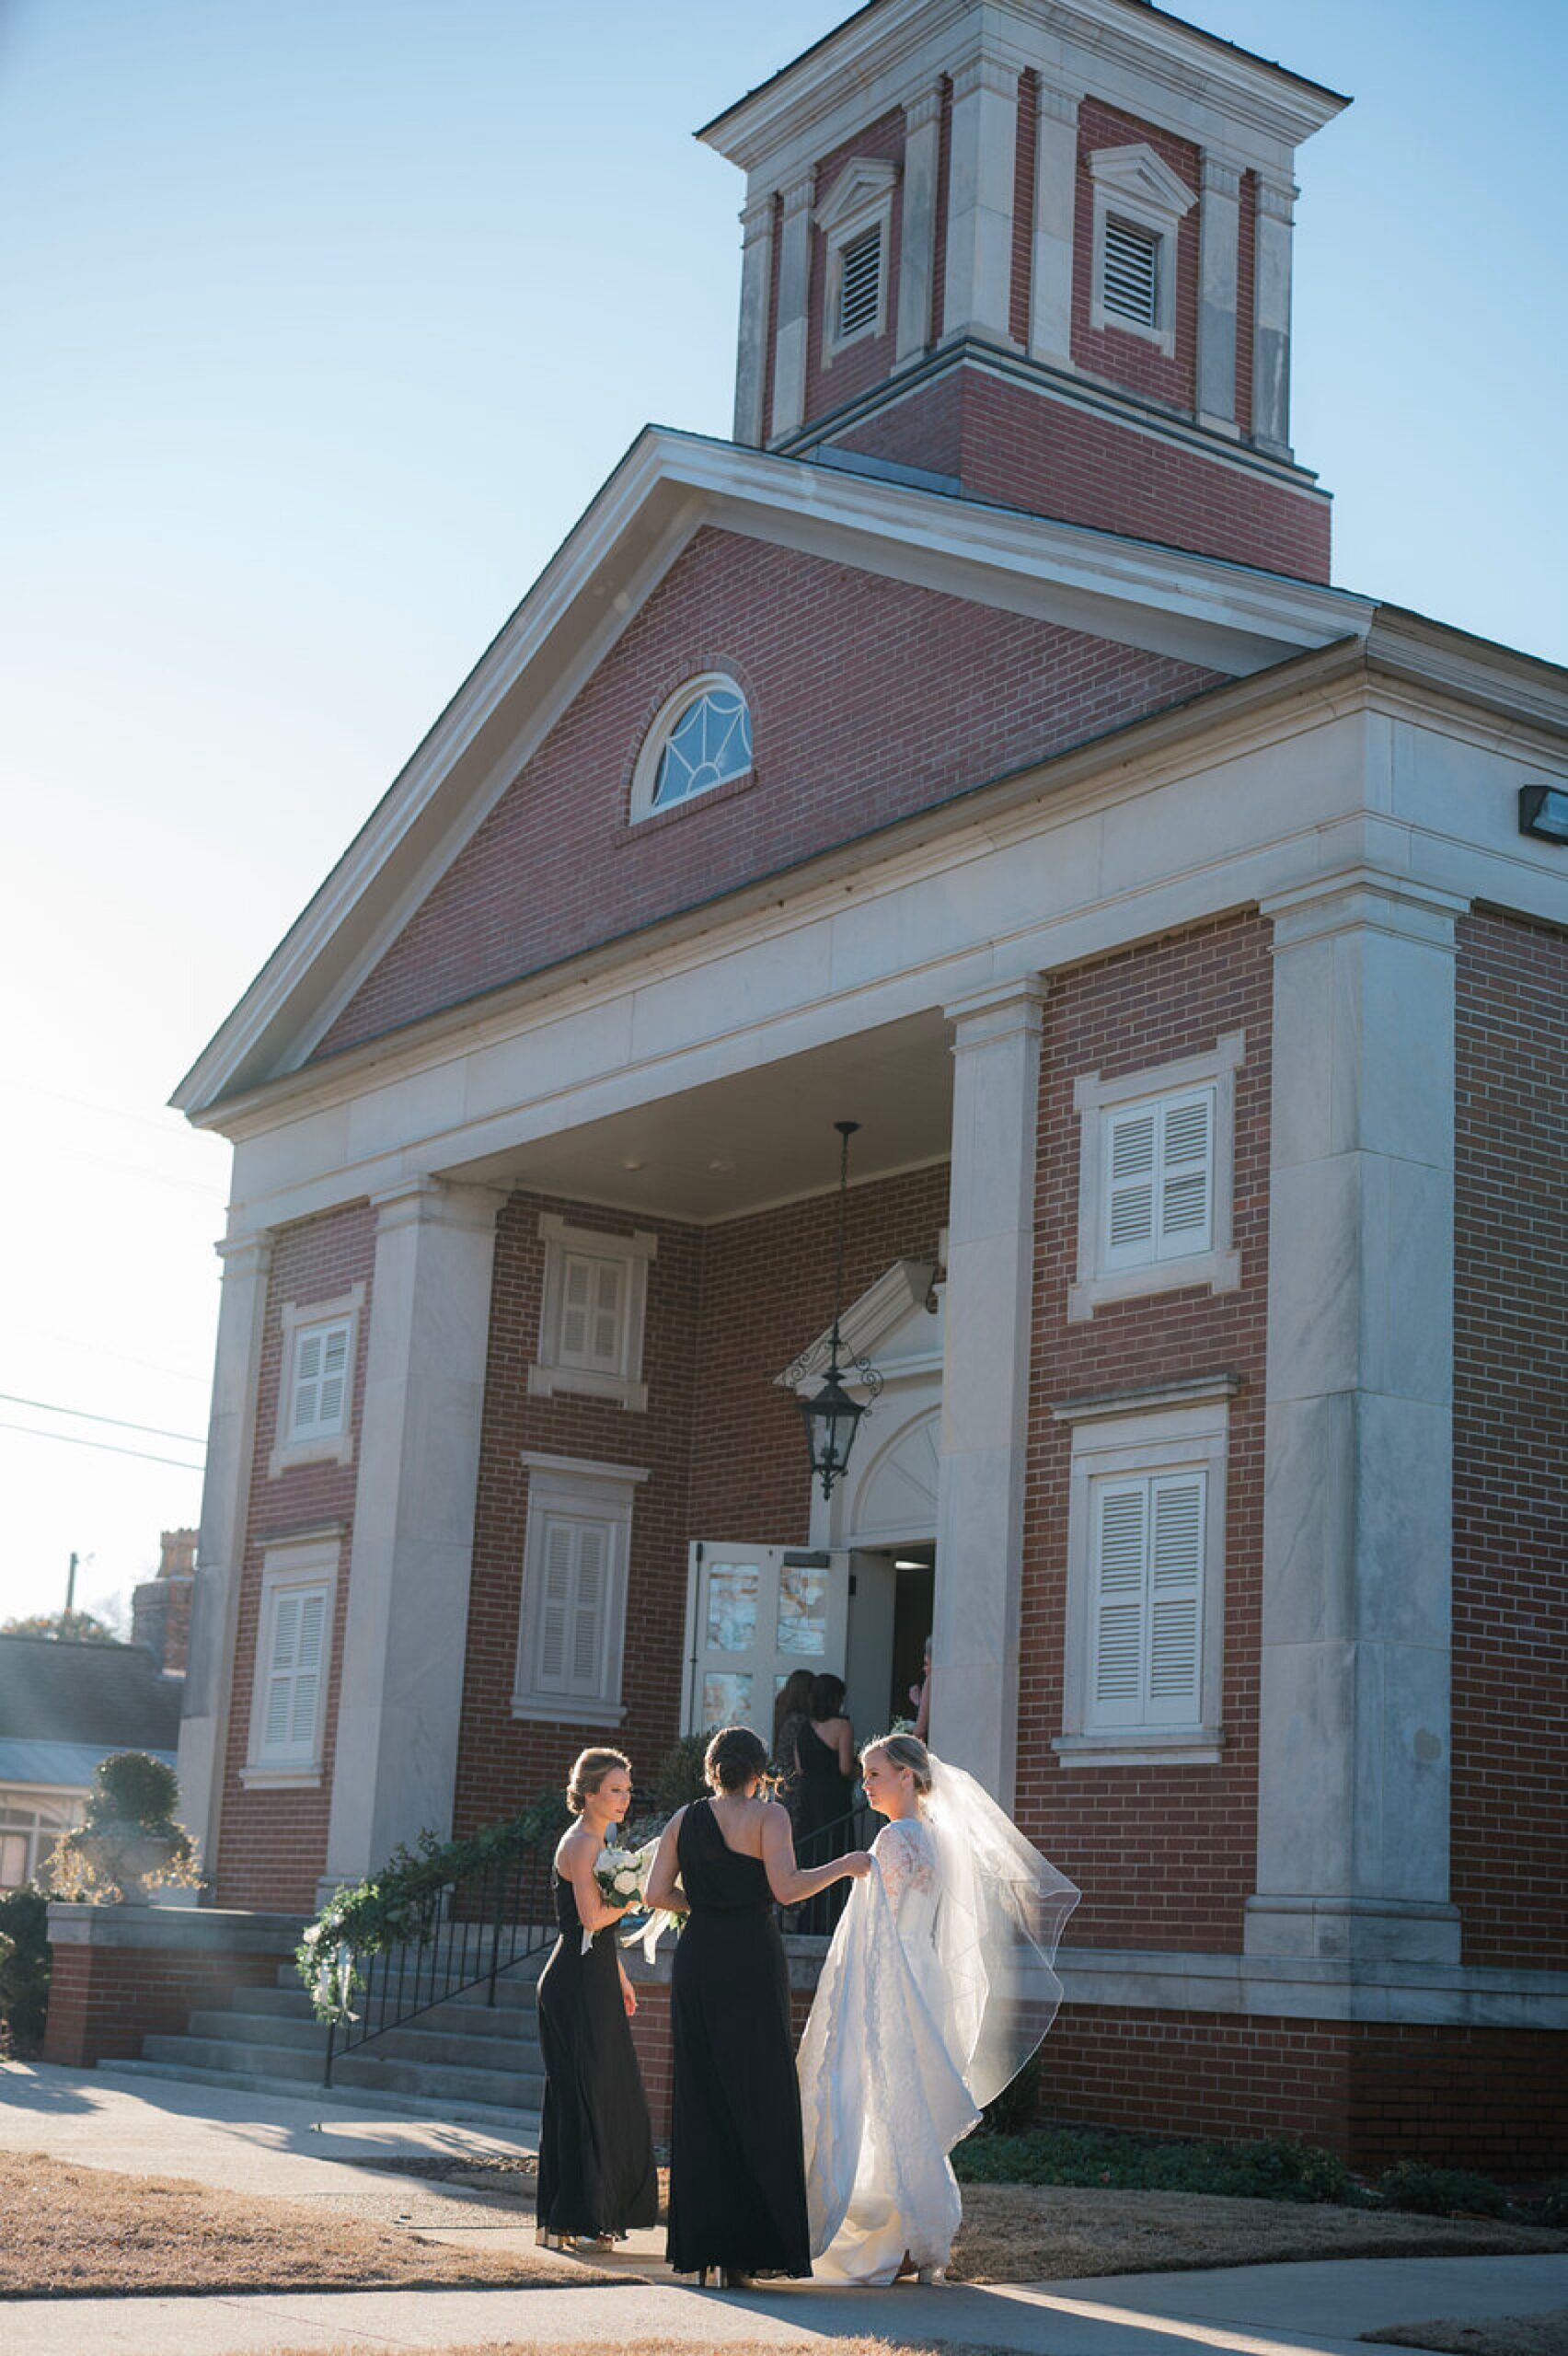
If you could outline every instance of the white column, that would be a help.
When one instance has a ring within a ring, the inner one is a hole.
[[[812,218],[815,171],[812,168],[783,189],[770,438],[776,440],[795,431],[805,419]]]
[[[1038,80],[1036,157],[1032,246],[1030,348],[1032,357],[1053,366],[1068,367],[1071,364],[1075,225],[1077,199],[1079,93],[1050,83],[1043,75]]]
[[[1018,1724],[1018,1658],[1032,1301],[1038,1099],[1043,981],[1031,976],[986,989],[946,1010],[956,1030],[934,1643],[933,1742],[942,1754],[974,1773],[1004,1806],[1010,1806],[1015,1784]]]
[[[1252,438],[1275,455],[1290,457],[1289,423],[1292,259],[1295,188],[1289,180],[1276,181],[1260,174],[1257,194]]]
[[[922,356],[930,341],[932,328],[941,87],[939,83],[909,102],[905,108],[905,139],[904,157],[894,365],[905,365]]]
[[[394,1846],[429,1828],[444,1838],[450,1833],[458,1746],[496,1215],[505,1197],[490,1190],[421,1177],[380,1195],[329,1823],[325,1888],[361,1878],[381,1865]]]
[[[965,334],[1009,343],[1019,68],[1014,61],[984,46],[957,66],[953,74],[943,322],[944,337]]]
[[[271,1246],[271,1233],[264,1231],[219,1242],[222,1284],[189,1653],[179,1748],[181,1819],[196,1837],[206,1873],[215,1866],[225,1760],[236,1624],[247,1525]]]
[[[1345,1959],[1458,1960],[1459,1923],[1448,1899],[1454,1195],[1454,919],[1463,902],[1365,872],[1265,903],[1275,926],[1257,1895],[1248,1902],[1248,1951]]]
[[[743,229],[743,260],[733,437],[738,444],[757,448],[765,443],[767,425],[764,411],[767,342],[771,290],[775,201],[770,190],[749,201],[739,214]]]
[[[1232,434],[1236,433],[1236,368],[1238,327],[1240,178],[1239,168],[1206,150],[1203,153],[1200,217],[1200,302],[1198,333],[1198,416],[1201,423]]]

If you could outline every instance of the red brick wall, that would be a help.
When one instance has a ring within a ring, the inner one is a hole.
[[[813,226],[807,320],[807,377],[804,415],[808,422],[881,382],[892,370],[894,351],[901,243],[901,208],[895,185],[883,259],[886,294],[884,331],[853,343],[824,365],[828,234]],[[902,108],[892,110],[840,146],[816,167],[815,203],[819,207],[829,198],[843,171],[855,157],[902,163],[905,141]]]
[[[987,779],[1184,699],[1218,676],[1195,666],[710,528],[700,532],[329,1033],[320,1053],[370,1037],[868,833]],[[683,679],[709,667],[733,672],[753,701],[755,780],[737,793],[722,791],[632,827],[626,817],[635,756],[661,704]]]
[[[352,1429],[361,1432],[375,1244],[375,1212],[362,1203],[281,1230],[274,1243],[259,1371],[258,1415],[233,1671],[225,1776],[217,1846],[215,1904],[314,1911],[316,1886],[325,1867],[339,1683],[348,1593],[357,1466],[354,1462],[306,1464],[270,1478],[267,1461],[274,1442],[282,1365],[281,1308],[290,1300],[303,1306],[338,1297],[363,1280],[367,1295],[358,1331]],[[316,1790],[245,1790],[238,1778],[248,1750],[263,1551],[266,1542],[326,1522],[344,1524],[339,1561],[321,1785]]]
[[[1088,160],[1095,151],[1143,144],[1152,148],[1195,195],[1201,184],[1198,148],[1157,126],[1137,121],[1090,97],[1080,107],[1078,186],[1075,216],[1073,357],[1080,368],[1167,406],[1189,411],[1195,407],[1196,334],[1198,311],[1199,204],[1193,204],[1177,230],[1177,271],[1174,353],[1168,357],[1155,343],[1134,332],[1114,329],[1092,329],[1094,181]]]
[[[1022,349],[1029,349],[1032,266],[1032,241],[1038,137],[1037,75],[1027,71],[1020,75],[1018,97],[1018,133],[1015,170],[1009,322],[1011,337]]]
[[[1329,502],[1044,396],[1026,383],[1009,381],[964,364],[833,437],[841,447],[958,476],[970,497],[1225,559],[1308,580],[1327,582],[1330,571]]]
[[[1461,1911],[1467,1962],[1561,1969],[1568,1941],[1568,1492],[1563,1471],[1568,1248],[1568,938],[1545,927],[1481,912],[1459,920],[1458,968],[1452,1894]]]
[[[935,217],[933,243],[932,318],[931,334],[933,343],[940,341],[945,329],[945,272],[947,254],[947,229],[951,193],[952,89],[951,77],[942,77],[939,125]]]
[[[1236,373],[1236,419],[1241,433],[1251,435],[1253,420],[1253,343],[1255,329],[1257,175],[1250,171],[1242,173],[1239,199],[1238,275],[1238,341]]]
[[[1526,2176],[1561,2167],[1568,2152],[1562,2123],[1568,2093],[1568,2038],[1546,2032],[1516,2032],[1065,2005],[1043,2048],[1039,2101],[1042,2117],[1158,2134],[1214,2136],[1224,2140],[1289,2136],[1338,2152],[1358,2168],[1378,2169],[1407,2157]]]
[[[1086,1893],[1072,1923],[1072,1941],[1082,1946],[1239,1950],[1244,1900],[1254,1886],[1267,1251],[1271,984],[1270,928],[1259,918],[1239,915],[1053,976],[1044,1007],[1032,1393],[1020,1649],[1020,1727],[1017,1812],[1020,1825]],[[1052,1421],[1051,1403],[1064,1396],[1230,1369],[1243,1379],[1230,1409],[1225,1596],[1224,1757],[1219,1765],[1061,1769],[1049,1744],[1061,1728],[1070,1426]],[[1221,1033],[1244,1029],[1246,1063],[1238,1074],[1234,1213],[1243,1284],[1235,1293],[1182,1292],[1101,1305],[1090,1322],[1067,1323],[1067,1291],[1077,1267],[1079,1122],[1073,1106],[1074,1080],[1090,1070],[1111,1078],[1211,1048]]]
[[[225,1953],[184,1956],[162,1946],[144,1949],[64,1945],[53,1947],[44,2061],[64,2066],[86,2069],[102,2061],[137,2058],[145,2035],[185,2033],[191,2010],[226,2007],[236,1987],[275,1986],[280,1958],[275,1954]]]
[[[572,1757],[590,1742],[613,1738],[646,1776],[678,1730],[689,1542],[695,1538],[800,1543],[809,1535],[809,1486],[800,1423],[791,1398],[772,1380],[829,1318],[837,1199],[829,1194],[704,1230],[535,1196],[514,1195],[499,1219],[455,1816],[459,1832],[495,1819],[563,1780]],[[511,1707],[521,1602],[528,1477],[517,1460],[525,1449],[648,1468],[634,1504],[625,1664],[626,1725],[612,1738],[593,1727],[513,1721]],[[659,1253],[651,1265],[644,1357],[650,1404],[645,1414],[583,1398],[530,1399],[526,1388],[540,1322],[543,1256],[537,1219],[544,1209],[609,1233],[648,1227],[659,1234]],[[900,1256],[931,1256],[946,1213],[946,1165],[850,1189],[846,1240],[846,1297],[854,1298]]]

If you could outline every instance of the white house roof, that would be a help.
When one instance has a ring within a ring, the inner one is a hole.
[[[299,1068],[331,1018],[486,815],[698,529],[712,525],[1240,676],[1368,631],[1375,606],[1343,591],[975,501],[918,480],[891,479],[651,426],[637,439],[175,1093],[173,1103],[197,1117],[225,1099]]]

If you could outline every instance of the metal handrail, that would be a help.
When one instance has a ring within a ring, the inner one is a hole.
[[[856,1849],[869,1847],[879,1819],[862,1798],[846,1815],[795,1839],[796,1865],[809,1870]],[[852,1884],[847,1877],[796,1907],[777,1909],[780,1921],[792,1931],[809,1935],[830,1935],[847,1902]]]

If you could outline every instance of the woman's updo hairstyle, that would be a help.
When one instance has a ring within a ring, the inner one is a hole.
[[[767,1750],[760,1738],[750,1727],[735,1726],[723,1728],[714,1734],[707,1746],[704,1761],[705,1779],[714,1792],[728,1795],[743,1791],[748,1784],[765,1779],[768,1762]]]
[[[932,1771],[929,1754],[925,1744],[913,1735],[895,1732],[864,1746],[859,1755],[862,1764],[874,1752],[882,1754],[896,1768],[908,1770],[912,1774],[917,1794],[922,1798],[929,1795],[932,1787]]]
[[[631,1773],[631,1762],[627,1756],[613,1749],[596,1748],[582,1751],[573,1765],[566,1793],[567,1805],[574,1816],[581,1815],[589,1797],[597,1793],[606,1777],[618,1768]]]

